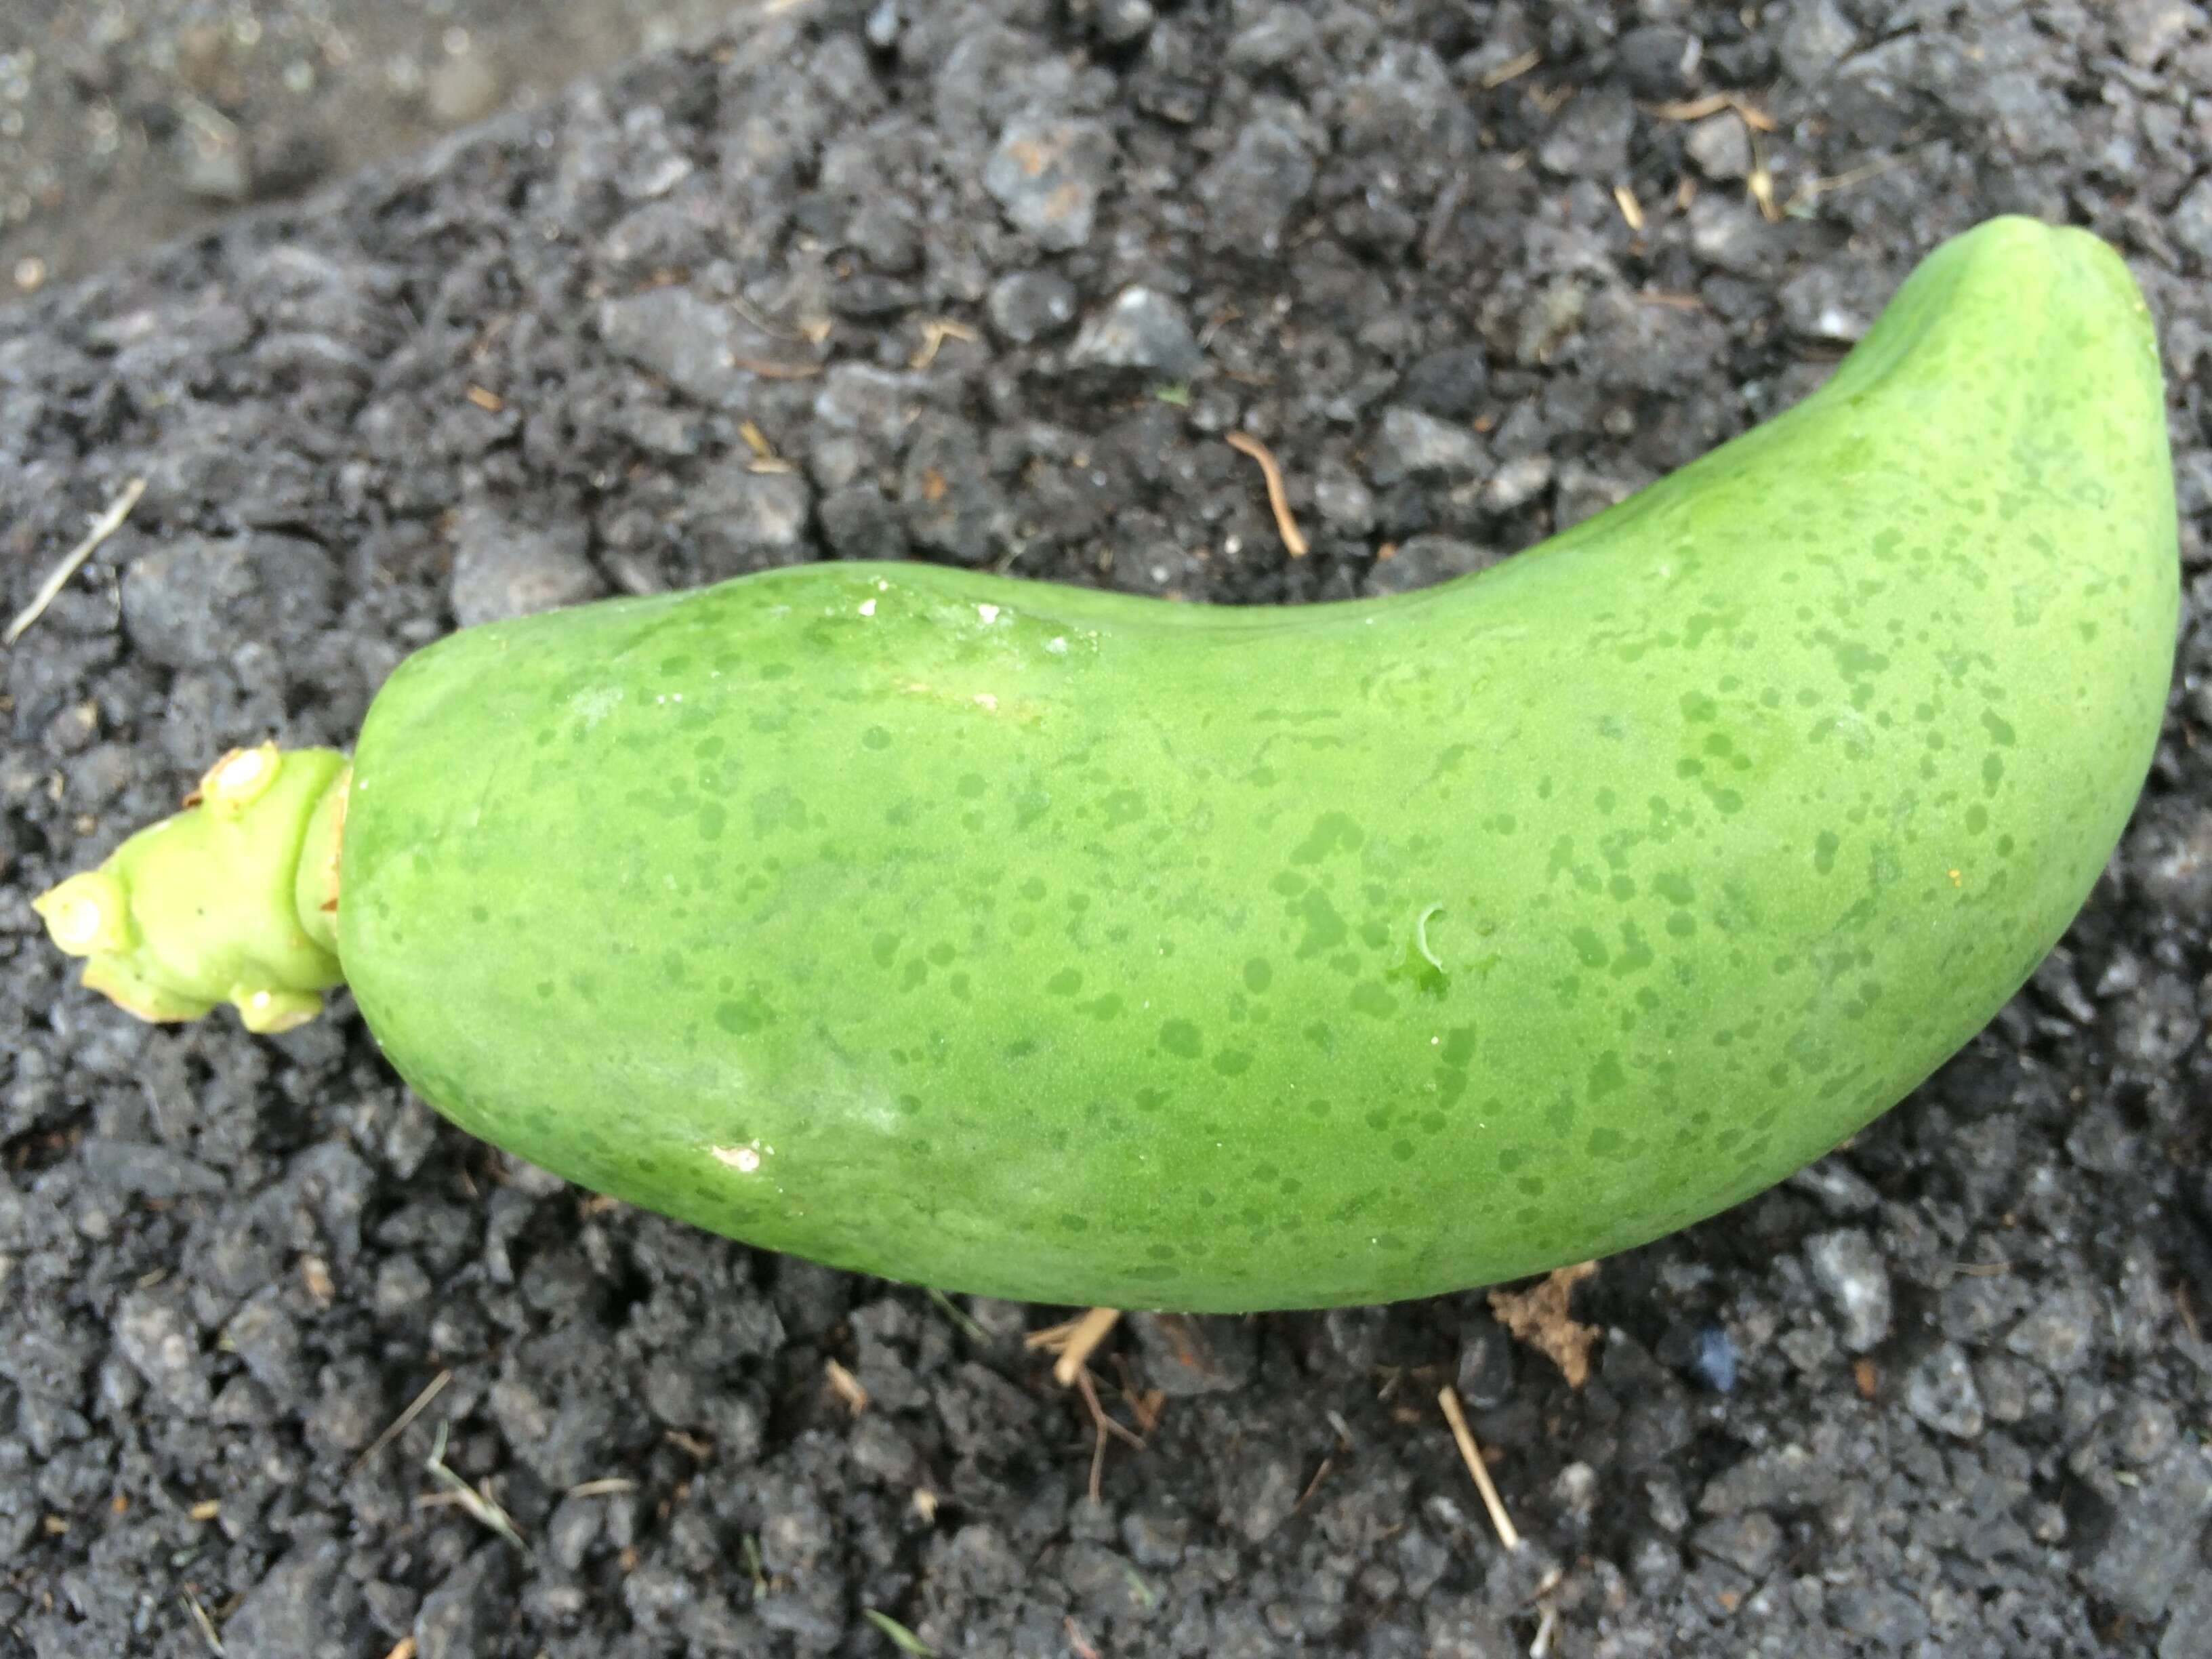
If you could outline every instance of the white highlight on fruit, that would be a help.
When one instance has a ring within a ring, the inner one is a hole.
[[[1000,608],[997,605],[979,603],[975,607],[981,621],[987,625],[990,624],[997,619],[1000,613]]]
[[[726,1166],[745,1174],[756,1173],[762,1168],[763,1150],[758,1140],[743,1146],[713,1146],[708,1149],[714,1158]]]
[[[251,789],[275,763],[275,757],[262,749],[247,749],[236,751],[218,765],[210,781],[212,788],[227,794],[242,793]]]
[[[105,922],[105,910],[96,897],[81,891],[70,894],[51,908],[47,918],[50,930],[58,945],[65,951],[83,951],[99,938]]]
[[[864,617],[872,617],[876,613],[877,605],[876,599],[871,599],[861,603],[858,607],[859,614]]]
[[[1046,642],[1045,649],[1048,653],[1054,654],[1066,654],[1068,644],[1065,636],[1056,636]]]
[[[623,690],[616,687],[599,687],[580,691],[571,698],[569,706],[581,719],[586,729],[593,728],[623,700]]]
[[[988,711],[995,712],[998,708],[998,700],[994,694],[985,693],[978,693],[974,696],[973,702]]]

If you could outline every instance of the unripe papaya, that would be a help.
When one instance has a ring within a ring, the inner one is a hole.
[[[2089,235],[1995,220],[1932,253],[1826,385],[1804,403],[1598,517],[1481,574],[1387,599],[1273,610],[1180,605],[915,564],[823,564],[462,630],[404,662],[374,702],[326,835],[337,842],[336,952],[368,1026],[410,1085],[467,1129],[582,1183],[757,1243],[903,1279],[1046,1302],[1221,1310],[1384,1301],[1504,1279],[1644,1242],[1761,1190],[1897,1103],[1994,1014],[2061,935],[2112,851],[2147,773],[2172,673],[2179,578],[2173,494],[2154,331],[2124,265]]]

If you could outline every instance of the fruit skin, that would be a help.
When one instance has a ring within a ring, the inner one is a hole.
[[[463,1127],[585,1184],[763,1245],[907,1280],[1046,1302],[1222,1310],[1386,1301],[1501,1280],[1644,1242],[1763,1189],[1888,1109],[1989,1020],[2063,932],[2119,837],[2154,751],[2172,663],[2179,555],[2157,352],[2145,307],[2117,256],[2084,234],[2004,219],[1940,248],[1820,394],[1594,520],[1475,577],[1394,599],[1280,611],[1188,607],[916,565],[822,564],[465,630],[406,661],[376,699],[359,743],[344,836],[339,949],[362,1011],[408,1081]]]

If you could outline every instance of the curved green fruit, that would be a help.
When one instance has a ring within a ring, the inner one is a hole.
[[[1747,1196],[1819,1155],[1899,1099],[2000,1008],[2065,928],[2113,848],[2147,771],[2170,678],[2179,586],[2176,528],[2156,349],[2144,306],[2117,256],[2083,234],[1998,220],[1931,255],[1826,387],[1806,403],[1594,520],[1477,577],[1389,600],[1266,611],[1186,607],[914,565],[821,565],[464,631],[412,658],[378,696],[359,742],[343,831],[339,953],[368,1023],[410,1083],[465,1127],[586,1184],[762,1244],[902,1279],[1041,1301],[1224,1310],[1383,1301],[1506,1279],[1643,1242]]]

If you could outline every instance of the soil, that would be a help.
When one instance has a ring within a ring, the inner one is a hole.
[[[817,1],[580,82],[555,99],[0,308],[0,601],[12,612],[132,477],[143,497],[7,656],[0,782],[0,1656],[673,1659],[675,1656],[1503,1656],[2211,1654],[2212,1185],[2206,1162],[2212,915],[2207,341],[2212,341],[2212,27],[2197,6],[1799,0],[1789,6],[1158,4],[1144,0]],[[923,556],[1200,600],[1293,603],[1419,585],[1513,554],[1804,394],[1936,240],[2002,210],[2089,225],[2127,254],[2162,325],[2183,515],[2185,623],[2169,725],[2136,818],[2087,910],[2027,991],[1907,1103],[1800,1177],[1571,1286],[1584,1383],[1507,1333],[1484,1289],[1409,1305],[1235,1320],[1125,1319],[1093,1359],[1101,1404],[1144,1441],[1106,1440],[1028,1336],[1070,1311],[951,1299],[756,1252],[578,1192],[453,1131],[402,1090],[348,1008],[281,1037],[137,1024],[74,984],[27,899],[164,811],[232,744],[344,742],[397,660],[460,622],[824,556]],[[1436,1402],[1449,1382],[1523,1547],[1504,1550]],[[1288,558],[1239,430],[1273,450],[1312,551]]]
[[[247,204],[292,198],[376,161],[406,154],[506,106],[531,106],[575,77],[644,49],[663,49],[741,22],[751,9],[721,0],[567,0],[560,5],[514,5],[494,0],[9,0],[0,20],[0,295],[35,290],[179,235],[221,224]]]

